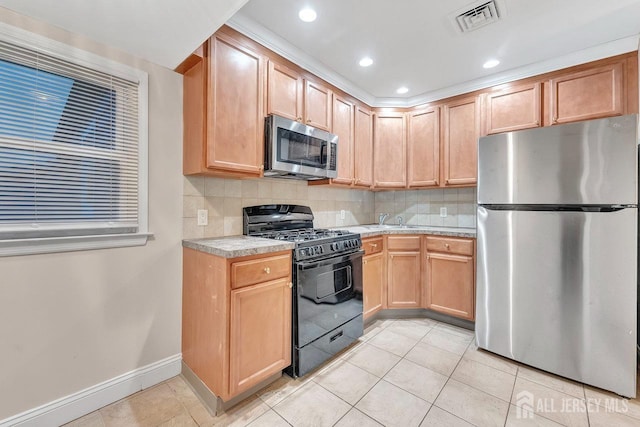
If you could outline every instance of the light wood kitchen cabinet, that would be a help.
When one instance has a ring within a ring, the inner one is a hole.
[[[260,176],[263,170],[264,124],[264,91],[266,83],[266,57],[242,45],[229,35],[222,31],[212,36],[206,44],[205,55],[201,63],[193,67],[185,74],[184,91],[184,156],[183,171],[185,175],[193,174],[239,176]]]
[[[369,187],[373,185],[373,115],[371,110],[356,105],[354,111],[354,186]]]
[[[182,349],[183,361],[207,386],[210,390],[223,400],[227,401],[276,374],[291,364],[291,305],[292,301],[291,282],[291,251],[285,251],[271,254],[229,259],[184,247],[183,254]]]
[[[623,63],[618,62],[578,72],[561,75],[550,80],[550,103],[551,125],[624,114],[623,67]]]
[[[479,105],[478,98],[474,96],[465,98],[450,102],[444,105],[443,110],[443,153],[442,162],[444,174],[443,186],[468,186],[475,185],[477,181],[477,143],[480,135],[479,122]]]
[[[303,79],[300,73],[290,68],[271,60],[270,59],[268,67],[267,113],[268,114],[274,114],[297,121],[302,122],[303,118]]]
[[[363,311],[365,320],[372,315],[386,307],[386,283],[384,274],[385,268],[385,257],[382,237],[362,239],[362,247],[365,252],[363,259]]]
[[[425,240],[426,254],[426,308],[468,320],[474,320],[475,298],[475,278],[474,241],[470,239],[426,236]]]
[[[486,134],[493,134],[537,127],[542,126],[541,117],[542,113],[541,104],[541,83],[532,83],[528,84],[511,87],[495,92],[490,92],[486,95],[485,102]]]
[[[421,273],[421,245],[419,236],[387,236],[387,289],[387,308],[416,308],[421,306],[421,290],[422,286]]]
[[[270,59],[268,69],[267,114],[275,114],[327,131],[331,131],[332,125],[332,90],[321,84],[304,78],[300,72]]]
[[[304,105],[304,122],[308,125],[331,132],[332,98],[332,90],[325,86],[316,82],[305,80]]]
[[[438,186],[440,170],[439,166],[440,160],[439,150],[440,146],[440,120],[439,107],[431,107],[410,111],[407,115],[407,187],[429,187]]]
[[[406,129],[405,114],[400,112],[381,112],[374,115],[374,186],[377,188],[404,188],[406,185]]]
[[[349,185],[353,184],[354,180],[354,165],[353,161],[354,141],[354,112],[353,104],[334,93],[333,97],[332,120],[332,132],[338,136],[337,167],[337,177],[332,179],[333,183]]]

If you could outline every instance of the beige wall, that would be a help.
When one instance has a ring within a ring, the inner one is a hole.
[[[182,77],[170,70],[150,64],[77,36],[0,8],[0,21],[27,29],[141,69],[149,73],[149,230],[155,235],[146,246],[140,247],[0,258],[0,420],[57,399],[180,352],[181,302],[181,230],[182,186],[181,166],[182,102]]]

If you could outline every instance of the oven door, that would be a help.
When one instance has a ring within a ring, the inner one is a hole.
[[[362,314],[363,307],[362,300],[362,262],[363,250],[351,254],[314,261],[295,262],[295,290],[297,322],[297,331],[294,330],[296,346],[300,348],[328,332],[333,330]]]

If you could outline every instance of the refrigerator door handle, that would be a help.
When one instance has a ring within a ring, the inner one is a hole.
[[[512,205],[508,204],[478,204],[488,210],[499,211],[532,211],[565,212],[603,212],[601,213],[615,212],[630,208],[633,209],[637,208],[637,205],[628,204],[600,205],[549,205],[539,204],[535,205],[523,204]]]

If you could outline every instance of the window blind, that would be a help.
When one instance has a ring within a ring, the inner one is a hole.
[[[0,240],[5,239],[125,233],[138,232],[139,134],[138,83],[70,62],[36,50],[0,41]]]

